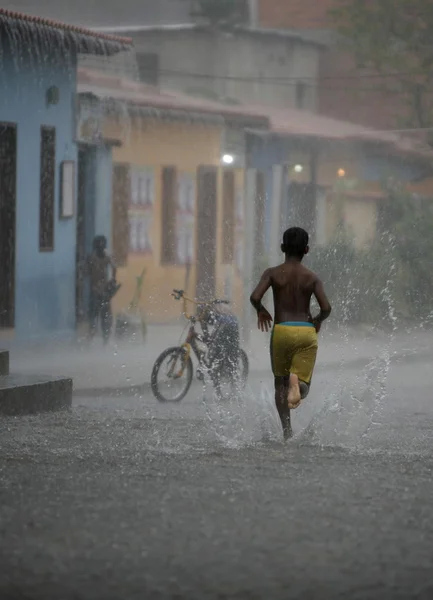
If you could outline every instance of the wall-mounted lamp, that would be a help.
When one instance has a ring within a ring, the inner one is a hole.
[[[234,160],[234,159],[233,155],[229,154],[224,154],[222,157],[222,162],[227,165],[229,165],[233,164]]]
[[[294,171],[297,173],[301,173],[303,170],[303,166],[300,164],[296,164],[294,167]]]
[[[341,169],[338,169],[337,173],[338,177],[344,177],[346,173],[344,169],[343,168],[339,168]]]

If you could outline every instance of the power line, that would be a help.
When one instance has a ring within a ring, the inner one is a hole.
[[[382,93],[393,95],[406,95],[408,92],[404,90],[393,90],[385,89],[381,86],[373,87],[338,87],[331,85],[323,85],[322,81],[340,81],[349,79],[353,80],[362,79],[362,76],[338,76],[320,77],[316,78],[312,77],[294,77],[296,76],[282,77],[244,76],[222,75],[190,72],[186,71],[167,69],[158,69],[158,74],[164,76],[176,78],[184,78],[202,80],[230,81],[234,82],[267,85],[276,85],[284,87],[295,87],[302,84],[309,88],[313,88],[319,90],[356,92],[359,93],[367,92]],[[132,74],[136,76],[140,70],[136,64],[129,67],[117,65],[113,66],[117,72]],[[393,74],[389,73],[384,75],[370,75],[363,77],[391,77],[396,78],[405,76],[405,73]],[[102,70],[107,71],[112,70],[105,60],[97,65],[100,69],[104,63]],[[141,71],[146,72],[146,68]],[[411,76],[416,75],[412,72]]]
[[[401,94],[408,94],[403,90],[385,90],[380,87],[345,87],[326,86],[320,83],[320,79],[315,83],[305,83],[305,78],[284,78],[254,77],[249,77],[195,73],[184,71],[180,71],[160,69],[159,72],[162,75],[166,75],[172,77],[187,78],[205,80],[217,80],[256,84],[271,85],[276,85],[286,87],[295,87],[302,84],[310,88],[334,91],[374,92],[378,93]]]

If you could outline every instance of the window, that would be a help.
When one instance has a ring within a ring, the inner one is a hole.
[[[296,108],[299,109],[304,109],[305,107],[307,92],[307,87],[305,83],[303,82],[297,82],[296,85]]]
[[[176,215],[176,260],[177,264],[182,265],[191,264],[194,258],[195,216],[195,181],[193,176],[188,173],[183,173],[179,176],[178,195],[178,199]]]
[[[231,170],[225,170],[223,177],[223,222],[222,233],[223,237],[222,241],[223,255],[222,260],[224,264],[232,264],[234,256],[234,245],[235,211],[235,181],[234,172]]]
[[[138,73],[141,82],[146,83],[152,85],[158,85],[159,77],[159,58],[158,54],[152,53],[138,53],[137,56]]]
[[[133,167],[131,171],[131,205],[139,207],[152,207],[154,202],[154,171],[152,168],[140,167]]]
[[[39,235],[39,247],[40,251],[52,251],[54,248],[54,223],[55,201],[55,155],[56,133],[55,128],[51,127],[42,126],[40,136],[40,212]]]
[[[176,187],[177,173],[175,167],[164,167],[162,171],[162,227],[161,238],[162,242],[161,253],[161,262],[164,264],[174,264],[176,261],[176,216],[177,209],[176,204]]]

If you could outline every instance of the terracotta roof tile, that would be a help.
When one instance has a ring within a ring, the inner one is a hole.
[[[109,76],[87,69],[80,68],[78,72],[78,92],[83,93],[92,93],[101,98],[112,98],[117,101],[145,107],[209,114],[252,122],[250,126],[254,129],[254,122],[260,123],[260,127],[267,127],[264,132],[284,136],[307,137],[324,140],[370,142],[387,146],[395,151],[431,158],[433,154],[432,150],[418,141],[397,134],[393,132],[377,131],[355,124],[295,109],[276,109],[268,107],[248,105],[231,105],[186,95],[176,91],[163,90],[126,79]]]
[[[108,76],[88,69],[80,68],[78,72],[78,93],[92,93],[99,97],[127,103],[137,106],[161,109],[200,113],[224,117],[228,119],[241,120],[250,124],[266,127],[269,125],[267,117],[259,110],[249,110],[242,105],[231,105],[191,96],[174,91],[164,90],[151,86],[135,82],[124,78]]]
[[[14,22],[25,24],[33,24],[37,27],[44,28],[59,32],[64,32],[77,35],[79,39],[77,46],[80,47],[80,42],[90,38],[106,44],[108,50],[113,52],[128,48],[132,46],[132,40],[129,38],[93,31],[89,29],[73,25],[69,25],[61,22],[45,18],[38,17],[2,8],[0,8],[0,23],[10,24]]]

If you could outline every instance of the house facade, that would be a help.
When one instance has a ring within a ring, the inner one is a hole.
[[[0,74],[0,212],[0,334],[26,339],[46,335],[66,335],[74,332],[76,309],[76,237],[77,233],[76,206],[76,180],[77,148],[75,141],[76,62],[78,53],[112,54],[130,46],[130,41],[67,26],[56,22],[32,19],[25,15],[0,9],[0,36],[2,51]]]
[[[80,97],[79,140],[87,144],[97,137],[119,141],[119,145],[113,148],[111,250],[118,265],[118,278],[122,286],[113,301],[114,312],[118,313],[127,308],[133,297],[137,278],[144,271],[144,286],[141,304],[150,323],[162,323],[179,318],[180,306],[171,297],[172,289],[185,289],[190,296],[203,299],[221,297],[231,300],[237,313],[241,311],[244,249],[243,224],[245,211],[244,182],[244,127],[261,127],[267,125],[267,118],[238,112],[237,108],[161,91],[132,82],[81,70],[79,87]]]
[[[136,278],[146,270],[142,304],[149,322],[166,322],[179,316],[179,307],[169,296],[173,288],[186,289],[191,296],[199,298],[220,296],[232,300],[239,315],[248,313],[248,291],[260,271],[280,258],[279,245],[282,231],[291,224],[303,226],[311,232],[314,243],[327,244],[342,224],[358,248],[370,243],[376,234],[377,205],[383,198],[382,183],[389,175],[408,182],[426,175],[430,154],[424,149],[404,145],[400,138],[392,134],[379,134],[359,126],[295,110],[222,104],[80,69],[80,114],[78,138],[83,145],[98,139],[113,143],[112,211],[105,230],[111,241],[111,250],[120,266],[119,277],[122,287],[114,300],[115,313],[124,310],[132,299]],[[228,155],[232,165],[223,164]]]
[[[291,224],[303,226],[311,232],[314,242],[323,245],[331,241],[340,225],[359,248],[371,243],[376,234],[378,206],[385,196],[384,184],[391,179],[399,181],[410,191],[425,189],[431,179],[431,149],[390,133],[378,133],[353,124],[314,115],[304,115],[298,112],[262,109],[269,119],[269,131],[247,133],[247,168],[255,170],[256,200],[263,206],[256,209],[256,225],[254,237],[261,250],[256,254],[263,255],[272,263],[277,259],[279,242],[283,230]]]

